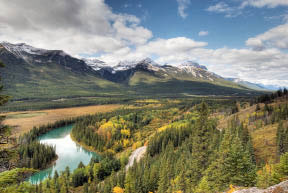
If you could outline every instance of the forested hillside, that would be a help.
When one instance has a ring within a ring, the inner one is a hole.
[[[96,104],[118,103],[126,103],[132,99],[153,98],[181,97],[186,98],[192,95],[244,96],[251,96],[258,95],[264,92],[255,90],[226,80],[221,77],[194,63],[185,65],[178,68],[170,66],[160,66],[150,59],[142,60],[133,65],[117,66],[113,69],[112,67],[105,66],[99,70],[90,66],[83,60],[73,57],[66,53],[60,50],[48,50],[36,48],[25,44],[13,44],[7,43],[0,43],[0,60],[6,64],[6,67],[0,71],[4,85],[4,90],[5,94],[12,96],[10,102],[0,109],[8,111],[66,107]]]
[[[87,193],[102,192],[108,193],[112,192],[143,193],[153,192],[157,193],[180,192],[210,193],[240,189],[256,186],[263,188],[276,184],[287,179],[288,135],[287,119],[288,115],[288,97],[286,89],[271,94],[262,96],[249,101],[244,98],[238,101],[227,99],[209,99],[205,101],[189,100],[168,100],[164,101],[152,100],[137,100],[134,104],[112,112],[85,116],[34,129],[19,139],[20,148],[16,152],[21,158],[15,168],[21,167],[41,169],[55,159],[55,150],[51,147],[40,144],[35,139],[42,134],[56,127],[76,122],[71,132],[73,139],[83,146],[100,154],[100,158],[92,159],[88,165],[81,163],[75,171],[71,171],[68,167],[64,172],[58,173],[37,185],[33,185],[27,182],[18,184],[23,178],[16,181],[7,181],[7,176],[15,176],[15,173],[19,172],[26,176],[34,170],[13,170],[0,174],[0,183],[9,184],[7,188],[1,190],[5,192],[20,192],[24,190],[28,192],[83,192]],[[128,168],[126,166],[130,154],[138,148],[144,146],[148,147],[144,157],[138,162],[134,162],[133,166]]]

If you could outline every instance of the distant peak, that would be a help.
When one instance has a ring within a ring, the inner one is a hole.
[[[208,70],[206,66],[202,65],[199,64],[199,63],[192,61],[187,61],[183,63],[179,66],[184,67],[192,67],[199,68],[204,70]]]
[[[148,58],[145,58],[139,61],[138,63],[145,63],[154,64],[155,63],[151,58],[147,57]]]
[[[96,71],[106,67],[109,67],[106,63],[102,61],[95,58],[82,58],[82,59],[87,65],[91,67],[95,70],[96,70]]]
[[[55,52],[62,56],[64,56],[68,55],[68,54],[61,50],[48,50],[40,48],[38,48],[28,45],[25,43],[21,43],[13,44],[5,41],[0,43],[5,49],[19,57],[25,58],[23,57],[28,54],[33,55],[41,55],[45,54],[49,52]]]

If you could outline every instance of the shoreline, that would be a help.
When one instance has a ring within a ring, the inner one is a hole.
[[[70,137],[72,140],[74,142],[78,145],[87,150],[95,153],[99,155],[100,157],[102,153],[103,154],[105,152],[100,152],[96,150],[91,146],[89,146],[85,144],[82,142],[78,142],[74,137],[72,133],[72,131],[71,129],[70,136]]]

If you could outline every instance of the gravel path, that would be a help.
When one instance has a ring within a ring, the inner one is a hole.
[[[138,148],[130,155],[128,163],[126,166],[126,170],[128,170],[132,165],[133,167],[134,161],[135,159],[137,162],[143,157],[146,152],[147,148],[147,146],[143,146]]]

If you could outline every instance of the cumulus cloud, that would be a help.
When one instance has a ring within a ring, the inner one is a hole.
[[[207,66],[209,70],[218,74],[224,77],[235,77],[243,79],[249,81],[257,83],[269,84],[273,84],[283,86],[288,86],[288,81],[287,77],[288,71],[288,67],[287,63],[288,59],[288,54],[283,53],[276,49],[269,49],[258,51],[247,49],[231,49],[225,48],[215,49],[197,48],[186,53],[174,54],[174,55],[159,57],[156,61],[163,64],[166,63],[177,65],[187,60],[193,60],[198,62]]]
[[[188,15],[185,11],[186,11],[186,10],[190,4],[190,0],[177,0],[178,6],[178,12],[181,17],[185,19]]]
[[[241,49],[231,49],[227,48],[211,49],[206,48],[207,43],[203,42],[197,42],[191,39],[181,37],[183,38],[160,39],[152,41],[144,45],[139,46],[135,49],[125,49],[120,52],[103,55],[99,58],[111,64],[117,64],[121,60],[137,60],[142,59],[145,57],[155,57],[157,63],[162,64],[178,65],[188,60],[196,61],[207,66],[209,70],[218,74],[224,77],[234,77],[257,83],[268,84],[273,84],[281,86],[288,86],[288,80],[287,76],[288,72],[288,54],[281,52],[281,50],[274,48],[270,48],[259,50],[247,49],[249,48]]]
[[[104,0],[49,0],[31,0],[27,1],[19,0],[0,0],[0,41],[8,41],[14,43],[24,42],[33,46],[49,49],[61,49],[71,54],[102,54],[97,58],[111,64],[116,64],[122,60],[137,60],[146,57],[151,57],[161,64],[167,63],[177,65],[188,60],[192,60],[207,65],[210,70],[223,76],[228,77],[232,76],[244,79],[253,82],[275,84],[283,86],[288,86],[288,54],[280,50],[288,48],[288,37],[287,24],[283,24],[255,37],[248,39],[246,44],[255,49],[230,49],[226,48],[212,49],[205,48],[209,44],[184,37],[178,37],[167,39],[152,39],[153,34],[150,30],[143,27],[139,18],[132,15],[120,14],[114,14],[110,7],[105,4]],[[225,13],[228,17],[234,15],[235,9],[225,4],[221,3],[207,9],[209,11]],[[179,6],[179,14],[185,17],[185,10],[190,1],[182,1],[178,0]]]
[[[216,13],[220,13],[225,14],[225,17],[236,17],[242,14],[243,14],[243,9],[246,7],[251,6],[249,7],[261,8],[265,7],[270,8],[274,8],[280,6],[288,6],[288,1],[286,0],[243,0],[242,3],[241,3],[236,6],[231,6],[226,3],[223,1],[219,2],[214,5],[209,6],[206,10],[207,11]],[[284,20],[287,19],[285,15],[283,18]]]
[[[190,50],[194,50],[205,46],[208,45],[206,42],[200,42],[184,37],[176,37],[178,38],[162,39],[158,39],[151,41],[146,44],[141,45],[137,46],[134,50],[130,49],[124,49],[120,52],[114,53],[109,53],[101,56],[99,59],[106,61],[108,61],[110,64],[115,65],[119,62],[119,57],[121,61],[122,60],[135,60],[142,59],[145,57],[167,57],[167,58],[172,55],[186,55],[192,51]]]
[[[241,7],[251,6],[259,8],[266,7],[270,8],[274,8],[280,6],[288,6],[288,1],[286,0],[244,0],[242,3]]]
[[[262,49],[274,47],[281,49],[288,49],[288,24],[283,24],[271,29],[268,31],[255,37],[250,38],[246,41],[246,45],[251,47],[255,49]]]
[[[241,10],[237,7],[232,7],[227,4],[224,2],[220,2],[214,5],[209,6],[206,10],[206,11],[218,13],[222,13],[225,14],[225,17],[235,17],[241,14]]]
[[[210,33],[207,31],[200,31],[198,34],[198,36],[206,36]]]
[[[34,46],[52,49],[62,49],[73,54],[85,53],[110,52],[122,49],[132,44],[136,45],[146,43],[152,36],[152,32],[140,25],[140,20],[136,17],[132,15],[120,14],[113,13],[110,7],[105,4],[104,0],[60,0],[31,0],[27,1],[17,0],[0,0],[0,41],[21,42],[23,41]]]

